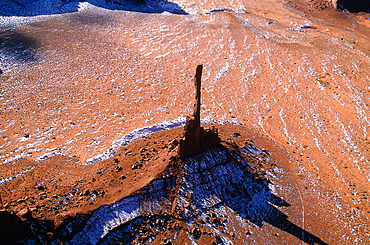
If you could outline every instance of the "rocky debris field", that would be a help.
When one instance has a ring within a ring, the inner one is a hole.
[[[8,196],[4,193],[4,199],[17,193],[19,198],[13,202],[6,203],[2,215],[14,219],[14,227],[8,225],[7,219],[2,219],[2,225],[15,233],[20,223],[24,228],[22,234],[7,239],[17,239],[22,238],[22,242],[39,242],[77,244],[101,244],[132,243],[140,244],[148,242],[181,244],[193,242],[207,244],[211,242],[236,240],[240,242],[257,241],[261,239],[260,235],[251,236],[266,222],[274,229],[281,229],[294,236],[280,237],[286,241],[324,242],[319,238],[300,227],[305,218],[300,215],[292,219],[296,224],[288,220],[289,214],[301,207],[294,207],[285,214],[274,206],[290,207],[298,196],[292,192],[277,192],[275,185],[284,185],[284,188],[295,189],[299,187],[291,183],[292,177],[288,167],[289,155],[272,142],[248,130],[245,126],[229,125],[219,125],[221,144],[205,150],[194,156],[180,160],[178,153],[179,141],[182,134],[182,128],[158,132],[132,142],[111,158],[95,164],[71,166],[71,171],[61,170],[62,175],[48,176],[43,172],[26,175],[8,182],[3,186],[14,191]],[[63,158],[57,156],[44,160],[45,164],[60,163]],[[265,241],[273,241],[275,234],[271,231],[271,237],[264,235]],[[44,185],[37,185],[32,181],[43,178]]]

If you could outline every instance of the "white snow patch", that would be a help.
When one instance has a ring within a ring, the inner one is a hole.
[[[14,179],[18,178],[22,176],[26,173],[34,169],[35,168],[34,166],[30,168],[21,172],[16,175],[3,179],[0,179],[0,186],[5,183]]]
[[[25,157],[25,153],[22,152],[22,153],[9,158],[2,162],[2,164],[4,164],[18,160]]]
[[[142,128],[136,129],[131,132],[125,136],[113,142],[111,146],[108,150],[103,153],[91,158],[87,160],[85,164],[87,165],[91,164],[95,162],[101,161],[109,158],[112,157],[117,150],[131,142],[132,140],[150,135],[151,134],[158,131],[167,130],[177,127],[182,126],[184,126],[187,118],[181,117],[173,121],[166,121],[162,123]]]

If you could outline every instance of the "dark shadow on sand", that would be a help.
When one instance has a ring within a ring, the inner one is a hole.
[[[366,12],[370,13],[370,0],[338,0],[338,8],[347,10],[350,12],[355,13],[362,12]]]
[[[174,3],[164,0],[86,0],[88,1],[75,0],[0,0],[0,16],[31,16],[61,14],[77,12],[79,8],[80,3],[87,2],[93,5],[106,9],[132,11],[144,13],[159,13],[168,12],[174,14],[187,14],[181,7]],[[39,57],[38,52],[39,45],[37,40],[26,34],[20,32],[12,28],[0,28],[0,62],[32,63],[37,61]],[[109,15],[95,11],[82,11],[77,14],[68,16],[69,20],[74,22],[83,24],[106,25],[113,24],[116,20]],[[0,74],[4,72],[0,69]]]
[[[288,220],[288,216],[276,207],[291,206],[286,201],[281,198],[274,195],[269,187],[269,181],[254,174],[251,167],[243,158],[243,153],[248,149],[243,149],[237,153],[222,147],[220,149],[209,151],[200,155],[193,157],[191,161],[187,161],[188,169],[185,173],[188,173],[188,183],[194,187],[194,191],[193,198],[199,209],[204,209],[203,212],[208,212],[202,204],[207,197],[216,196],[220,203],[212,207],[211,210],[223,205],[228,207],[238,213],[241,217],[262,228],[264,222],[268,223],[273,226],[287,232],[308,244],[318,244],[323,245],[327,244],[313,234],[294,224]],[[210,181],[208,176],[213,176],[212,182],[209,190],[202,188],[202,182]],[[200,162],[208,162],[208,165],[201,164],[197,164]]]
[[[169,1],[163,0],[88,0],[84,1],[76,0],[4,0],[0,2],[0,15],[5,16],[27,16],[48,15],[70,13],[78,11],[80,3],[86,2],[99,7],[112,10],[121,10],[148,13],[159,13],[168,12],[174,14],[179,14],[186,15],[187,13],[178,5]]]
[[[193,157],[186,158],[184,164],[184,175],[182,180],[183,184],[179,189],[179,199],[184,199],[191,194],[192,204],[182,212],[181,218],[192,227],[201,225],[197,221],[193,223],[199,215],[199,211],[208,218],[202,222],[209,222],[209,225],[215,226],[222,230],[225,225],[217,219],[212,221],[219,213],[219,208],[228,207],[242,218],[260,227],[267,223],[294,236],[307,244],[316,244],[323,245],[327,244],[318,237],[288,220],[288,216],[277,208],[290,205],[285,200],[273,194],[269,186],[273,183],[258,175],[244,159],[243,154],[251,149],[244,149],[233,151],[221,146],[220,147],[207,150]],[[141,233],[150,234],[147,239],[154,239],[157,235],[155,231],[165,231],[171,215],[159,215],[140,216],[133,220],[111,230],[98,244],[104,245],[121,243],[122,244],[129,244],[136,239],[136,230],[140,230],[144,225],[148,230]],[[167,190],[167,194],[164,192],[158,196],[169,198],[168,190],[175,188],[176,179],[172,177],[160,180],[160,185],[155,181],[150,185],[148,190],[144,189],[139,192],[148,199],[158,199],[157,193],[153,193],[150,186],[164,186],[160,190]],[[192,233],[194,240],[199,239],[201,234]],[[225,244],[222,241],[214,244]],[[136,197],[128,196],[128,200]],[[185,208],[179,207],[180,211]]]
[[[31,37],[21,33],[14,30],[7,30],[5,31],[0,31],[0,53],[3,59],[10,60],[18,62],[26,63],[35,62],[38,57],[37,53],[38,43],[36,40]]]

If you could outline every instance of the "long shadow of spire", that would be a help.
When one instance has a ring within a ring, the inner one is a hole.
[[[222,147],[221,148],[207,150],[201,154],[186,159],[185,168],[185,181],[190,188],[184,188],[184,196],[191,192],[197,208],[204,212],[215,211],[222,206],[227,206],[235,212],[241,217],[262,228],[264,222],[291,234],[304,242],[308,244],[318,244],[323,245],[327,244],[318,237],[289,221],[288,216],[276,207],[289,206],[291,205],[281,198],[274,195],[269,187],[270,182],[264,179],[257,178],[249,171],[250,167],[240,156]],[[217,200],[217,203],[212,205],[205,205],[205,200]]]
[[[184,159],[184,173],[182,177],[177,199],[184,200],[190,196],[192,205],[185,208],[182,204],[177,207],[181,214],[181,219],[191,227],[199,227],[204,226],[216,228],[222,233],[225,227],[218,218],[225,215],[225,207],[231,209],[237,216],[260,227],[267,223],[294,236],[307,244],[315,244],[324,245],[328,244],[318,237],[288,220],[288,216],[277,208],[284,206],[291,206],[285,200],[273,194],[269,187],[272,183],[265,179],[259,178],[252,173],[249,165],[238,155],[222,147],[205,150],[199,154]],[[148,215],[139,215],[133,219],[114,228],[100,240],[98,244],[115,244],[119,242],[129,244],[137,238],[137,234],[133,230],[140,230],[148,224],[147,237],[141,239],[145,241],[150,238],[154,239],[158,234],[158,230],[165,231],[168,220],[174,219],[171,213],[162,214],[159,212]],[[139,191],[140,195],[132,195],[124,198],[115,209],[117,213],[121,212],[121,206],[126,214],[132,212],[128,208],[133,203],[144,205],[145,201],[170,199],[171,193],[177,183],[175,177],[169,177],[164,179],[153,180],[152,184]],[[106,217],[110,213],[102,209],[98,209],[101,215],[96,214],[95,217]],[[192,236],[197,241],[200,237],[200,233]],[[91,224],[98,224],[98,220],[92,219]],[[198,222],[200,212],[202,216],[202,222]],[[88,234],[87,229],[80,234]],[[94,227],[94,232],[101,228]],[[159,228],[158,224],[164,224]],[[225,244],[222,242],[214,244]]]
[[[88,0],[84,1],[78,0],[4,0],[0,2],[0,16],[27,16],[48,15],[70,13],[78,11],[80,3],[86,2],[99,7],[112,10],[121,10],[148,13],[159,13],[168,12],[174,14],[179,14],[186,15],[187,13],[178,5],[169,1],[163,0]]]
[[[300,227],[287,220],[287,217],[284,217],[280,211],[276,209],[276,210],[272,211],[273,215],[265,217],[264,221],[275,227],[287,232],[303,241],[304,242],[308,244],[313,244],[326,245],[328,244],[324,242],[319,238]]]

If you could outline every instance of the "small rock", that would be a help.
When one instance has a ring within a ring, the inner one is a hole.
[[[217,218],[212,218],[211,222],[215,225],[218,225],[216,226],[220,225],[220,220]]]
[[[221,217],[220,220],[221,223],[223,223],[227,222],[227,218],[225,217]]]
[[[21,199],[19,199],[15,202],[19,203],[23,203],[25,201],[22,197]]]
[[[32,216],[32,215],[31,211],[27,208],[25,208],[23,209],[16,214],[20,217],[21,217],[25,218],[31,216]]]
[[[172,242],[169,240],[165,238],[163,238],[161,244],[162,245],[172,245]]]
[[[168,148],[168,152],[170,152],[174,150],[179,144],[178,140],[175,139],[169,143]]]
[[[223,244],[223,242],[220,236],[215,236],[216,244],[220,244],[219,243]]]
[[[143,165],[140,163],[136,162],[132,165],[131,169],[138,169],[142,167]]]
[[[142,153],[148,150],[144,147],[145,148],[141,148],[139,152]]]
[[[151,151],[155,153],[158,152],[156,148],[152,148]]]
[[[250,139],[246,139],[245,141],[245,145],[248,146],[249,145],[253,145],[254,143],[254,141]]]
[[[269,151],[264,148],[262,148],[261,151],[265,154],[270,155]]]
[[[191,229],[191,234],[197,239],[199,239],[202,233],[201,232],[198,228],[195,227]]]
[[[59,227],[63,222],[65,218],[63,215],[59,214],[58,213],[55,217],[54,221],[54,225],[55,227]]]

